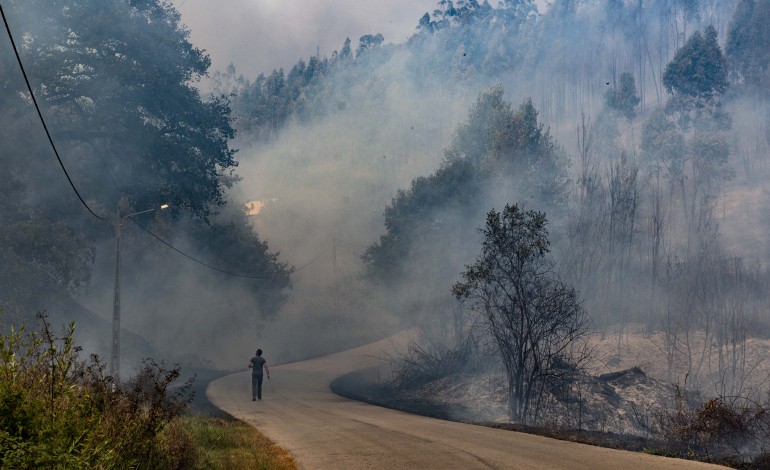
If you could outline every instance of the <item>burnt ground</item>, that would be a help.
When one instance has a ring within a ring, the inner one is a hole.
[[[479,413],[477,401],[471,400],[461,404],[462,398],[436,392],[441,388],[447,389],[446,384],[427,383],[417,389],[401,390],[379,380],[380,375],[376,368],[346,374],[333,381],[330,386],[334,392],[341,396],[375,405],[435,418],[532,434],[563,440],[610,448],[712,462],[737,468],[770,468],[761,462],[746,463],[724,458],[716,460],[697,455],[685,448],[674,449],[670,442],[655,436],[650,432],[641,432],[639,425],[628,424],[633,418],[621,419],[629,410],[639,406],[638,400],[641,395],[653,401],[671,393],[671,385],[661,383],[648,377],[640,369],[635,368],[594,377],[582,377],[583,387],[591,391],[594,398],[583,403],[587,421],[593,419],[595,423],[612,415],[622,417],[615,420],[615,425],[606,428],[628,429],[628,433],[591,429],[572,429],[554,426],[535,427],[513,423],[506,419],[484,420],[485,413]],[[453,377],[449,382],[457,384],[467,383],[472,377]],[[457,388],[472,389],[467,386]]]
[[[528,426],[518,424],[487,421],[475,419],[476,413],[472,408],[466,405],[454,404],[428,397],[419,397],[407,391],[398,390],[381,383],[372,383],[370,379],[374,372],[373,370],[363,370],[344,375],[331,383],[331,390],[344,397],[380,406],[445,420],[456,421],[496,428],[545,436],[570,441],[624,450],[654,452],[665,447],[663,441],[650,438],[615,433],[583,430],[560,430]]]
[[[412,389],[398,389],[382,377],[390,376],[379,366],[344,375],[334,380],[330,385],[331,390],[338,395],[375,405],[435,418],[544,436],[557,439],[611,448],[713,462],[738,468],[770,468],[770,462],[757,461],[749,463],[723,458],[717,460],[698,455],[686,448],[676,448],[649,427],[650,416],[672,406],[671,402],[674,386],[647,376],[644,371],[637,367],[594,376],[584,375],[578,382],[583,392],[581,396],[581,429],[569,426],[569,420],[562,419],[561,423],[551,422],[539,428],[510,422],[505,413],[504,385],[496,374],[480,373],[472,374],[462,373],[425,383]],[[206,398],[205,392],[209,382],[235,371],[220,371],[202,368],[194,370],[187,369],[188,375],[195,373],[197,377],[193,385],[194,397],[191,403],[191,412],[233,420],[229,414],[212,405]],[[554,414],[562,416],[574,415],[574,405],[567,397]],[[640,419],[644,414],[649,419]]]

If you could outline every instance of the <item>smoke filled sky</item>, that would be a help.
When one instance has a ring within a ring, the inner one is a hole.
[[[422,14],[436,8],[437,0],[390,0],[384,1],[338,0],[173,0],[182,15],[182,21],[191,31],[191,41],[196,47],[207,50],[212,60],[212,70],[223,70],[230,63],[234,64],[238,72],[251,79],[280,67],[289,68],[301,57],[306,60],[319,49],[322,56],[329,56],[333,50],[339,50],[347,36],[355,49],[359,37],[365,34],[383,33],[386,43],[400,43],[412,35]]]

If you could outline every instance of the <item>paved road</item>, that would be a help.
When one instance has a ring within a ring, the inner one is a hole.
[[[265,380],[264,400],[251,402],[249,370],[221,378],[211,383],[206,392],[210,401],[232,415],[253,425],[292,454],[302,469],[619,469],[637,470],[648,469],[671,469],[722,468],[717,466],[566,442],[526,434],[428,418],[369,405],[339,397],[329,390],[329,382],[344,373],[382,363],[381,357],[392,350],[392,344],[385,341],[320,358],[271,368],[272,381]]]

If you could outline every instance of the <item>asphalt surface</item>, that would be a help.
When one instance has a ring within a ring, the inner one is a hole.
[[[428,418],[365,404],[340,397],[328,388],[331,381],[343,374],[383,363],[383,358],[393,351],[393,342],[384,340],[377,343],[320,358],[271,368],[271,380],[264,379],[263,400],[251,401],[250,370],[246,369],[247,357],[244,361],[244,372],[226,376],[211,383],[207,390],[207,397],[212,403],[235,417],[251,424],[292,454],[302,469],[597,469],[690,469],[723,468],[718,466],[645,454],[602,448],[509,431]]]

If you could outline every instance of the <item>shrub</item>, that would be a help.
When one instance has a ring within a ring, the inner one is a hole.
[[[181,468],[195,454],[189,450],[180,451],[179,447],[189,445],[189,440],[166,431],[172,421],[181,414],[191,399],[192,379],[172,392],[171,385],[181,375],[178,367],[168,369],[152,360],[146,360],[135,376],[124,384],[116,384],[111,377],[104,374],[105,366],[96,355],[84,361],[73,339],[74,324],[70,324],[59,337],[53,333],[45,315],[40,314],[41,330],[27,332],[24,327],[17,329],[12,326],[7,334],[0,335],[0,468]]]
[[[749,464],[754,468],[769,468],[764,466],[770,449],[770,402],[759,403],[744,397],[730,397],[720,396],[697,402],[693,397],[685,398],[677,387],[675,410],[664,414],[658,420],[660,427],[670,446],[678,453],[741,466]]]

